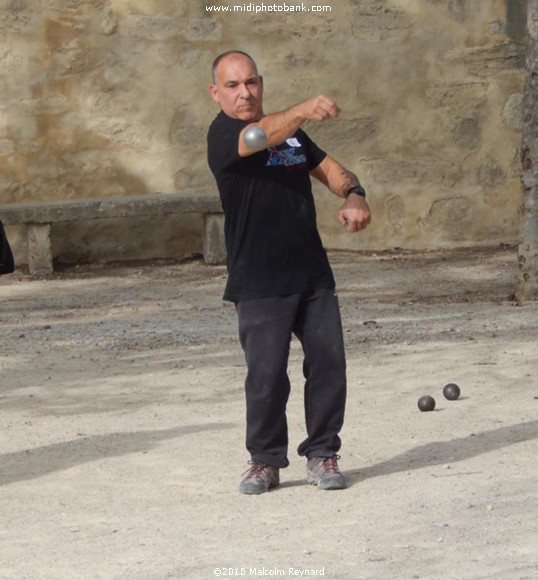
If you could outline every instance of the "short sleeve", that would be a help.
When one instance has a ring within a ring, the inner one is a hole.
[[[320,164],[327,155],[327,153],[319,147],[317,145],[302,129],[298,129],[297,135],[299,138],[305,149],[308,163],[309,171],[311,171]]]
[[[249,122],[230,118],[221,112],[214,120],[209,129],[207,137],[208,149],[208,164],[215,175],[236,163],[240,159],[238,147],[239,136],[244,127],[248,125]]]

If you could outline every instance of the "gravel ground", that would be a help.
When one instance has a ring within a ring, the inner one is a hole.
[[[517,274],[516,249],[503,247],[444,252],[356,254],[331,253],[342,309],[348,355],[349,395],[340,464],[351,485],[345,491],[323,492],[306,484],[304,461],[293,451],[304,436],[300,345],[292,342],[289,371],[293,387],[289,403],[291,466],[281,473],[281,487],[259,497],[242,496],[236,491],[248,458],[244,445],[244,361],[238,343],[234,308],[221,300],[226,274],[224,267],[208,267],[199,261],[93,265],[59,268],[53,276],[35,281],[20,271],[0,279],[0,418],[3,434],[0,455],[0,579],[124,579],[133,580],[324,576],[331,579],[481,579],[518,580],[538,578],[538,490],[536,482],[538,387],[536,371],[537,303],[516,307],[512,300]],[[457,401],[444,400],[441,389],[447,382],[458,382],[463,393]],[[422,414],[415,403],[425,393],[437,400],[436,411]]]

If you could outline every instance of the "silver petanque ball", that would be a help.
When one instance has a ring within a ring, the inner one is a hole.
[[[265,132],[262,127],[257,125],[253,125],[245,131],[243,135],[243,139],[244,145],[248,148],[252,150],[260,150],[264,149],[267,145],[267,137]]]

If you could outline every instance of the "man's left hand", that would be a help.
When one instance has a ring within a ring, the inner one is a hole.
[[[339,220],[342,225],[346,227],[349,232],[353,233],[362,230],[367,227],[371,220],[371,214],[370,209],[364,197],[354,193],[351,193],[343,204],[338,213]]]

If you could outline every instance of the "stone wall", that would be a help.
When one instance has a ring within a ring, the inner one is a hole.
[[[211,62],[218,53],[236,47],[253,54],[265,79],[265,112],[275,111],[322,92],[336,99],[343,111],[339,121],[305,127],[318,144],[358,174],[367,189],[375,218],[370,228],[356,237],[343,232],[335,216],[340,200],[316,185],[319,226],[327,247],[347,249],[431,248],[514,243],[518,237],[517,210],[521,202],[518,155],[525,46],[526,0],[318,0],[326,12],[282,12],[274,9],[301,5],[290,0],[273,3],[196,0],[4,0],[0,2],[0,197],[5,202],[181,191],[206,192],[216,191],[206,163],[205,130],[218,110],[208,95]],[[154,221],[88,222],[53,226],[54,253],[60,259],[89,260],[178,256],[199,252],[201,220],[198,215]],[[9,228],[18,259],[24,261],[24,238],[20,228]]]

